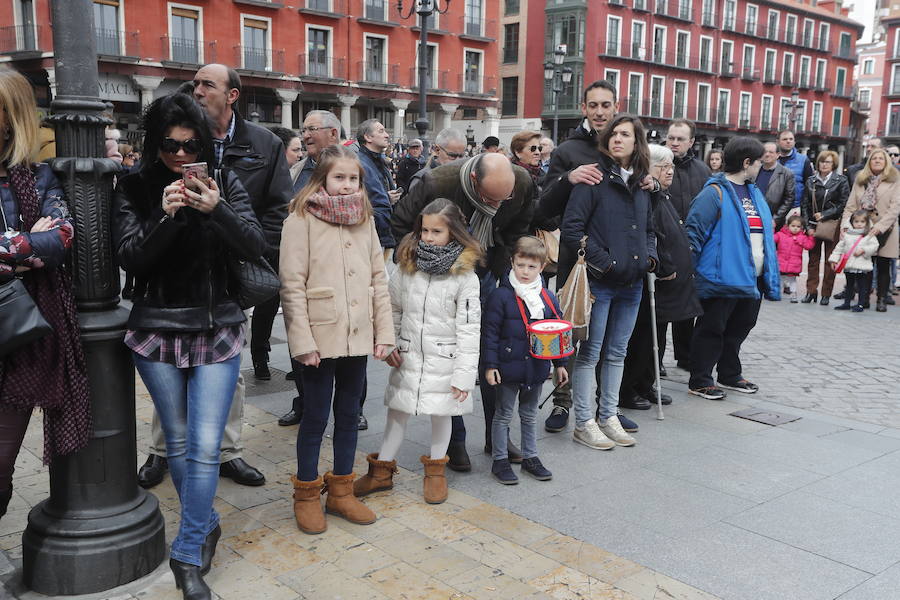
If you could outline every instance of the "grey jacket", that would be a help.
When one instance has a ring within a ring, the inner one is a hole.
[[[765,193],[765,198],[775,221],[775,230],[780,229],[784,224],[786,215],[793,205],[795,194],[795,179],[793,173],[783,165],[777,162]]]

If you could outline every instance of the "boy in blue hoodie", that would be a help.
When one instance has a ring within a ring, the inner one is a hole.
[[[547,251],[540,239],[530,236],[523,236],[517,241],[512,258],[512,268],[489,298],[485,306],[482,322],[482,358],[485,382],[496,387],[497,400],[492,425],[492,473],[502,484],[511,485],[519,482],[508,460],[507,442],[509,426],[518,397],[521,432],[522,469],[540,481],[552,479],[552,473],[544,467],[537,455],[537,432],[536,415],[540,393],[550,371],[550,361],[536,358],[530,355],[530,343],[525,324],[536,320],[560,318],[561,312],[556,296],[543,285],[541,273],[547,261]],[[568,381],[565,358],[554,360],[558,382],[562,385]]]

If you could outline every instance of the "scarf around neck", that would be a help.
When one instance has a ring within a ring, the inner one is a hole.
[[[476,191],[471,175],[483,155],[476,155],[465,162],[460,170],[460,184],[467,198],[472,204],[475,210],[470,219],[470,226],[473,236],[481,243],[482,247],[486,250],[494,246],[492,218],[497,214],[498,209],[483,202],[480,195]]]
[[[322,188],[307,198],[305,210],[316,217],[329,223],[341,225],[355,225],[363,222],[363,203],[361,191],[347,195],[330,195]]]
[[[531,176],[534,182],[537,184],[538,180],[544,175],[544,171],[540,163],[537,165],[531,165],[520,161],[516,156],[511,159],[512,164],[519,166],[525,169]]]
[[[541,293],[543,287],[541,277],[537,277],[531,283],[525,284],[519,282],[515,275],[513,270],[510,270],[508,278],[510,283],[518,297],[522,299],[528,308],[531,319],[544,319],[544,304]]]
[[[871,211],[875,209],[876,201],[877,203],[876,194],[877,188],[881,181],[881,175],[871,177],[865,191],[860,199],[860,208]]]
[[[416,252],[416,269],[432,275],[438,275],[447,273],[464,250],[464,246],[455,240],[450,241],[446,246],[436,246],[428,244],[420,240],[417,245]]]

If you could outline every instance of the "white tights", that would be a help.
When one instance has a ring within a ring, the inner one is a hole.
[[[388,408],[387,420],[382,445],[379,453],[378,460],[383,461],[389,461],[394,460],[403,441],[406,427],[410,414]],[[451,416],[431,415],[432,427],[432,436],[430,452],[430,459],[441,459],[445,457],[448,448],[451,435]]]

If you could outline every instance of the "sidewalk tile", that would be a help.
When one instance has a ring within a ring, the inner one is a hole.
[[[321,562],[280,575],[277,579],[305,598],[320,600],[336,598],[343,600],[387,600],[386,596],[367,583],[356,578],[332,564],[325,562]]]
[[[639,600],[631,594],[583,573],[565,566],[561,566],[541,576],[529,580],[528,584],[539,589],[557,600],[579,600],[583,599],[600,600]]]
[[[508,541],[493,533],[486,531],[480,531],[459,541],[451,543],[451,547],[481,564],[500,570],[504,573],[518,579],[528,579],[551,571],[561,566],[558,562],[520,545]]]
[[[459,598],[458,592],[464,590],[451,588],[436,579],[409,565],[402,563],[396,563],[368,573],[361,577],[362,581],[374,587],[384,595],[393,600],[446,600],[450,598]],[[507,600],[516,596],[506,596]]]
[[[696,589],[670,577],[646,568],[617,582],[616,586],[630,593],[639,600],[716,600],[715,596]]]
[[[361,578],[372,572],[397,563],[397,559],[369,542],[364,542],[349,547],[332,561],[335,566],[357,578]]]
[[[639,572],[643,569],[640,565],[577,539],[560,533],[555,533],[550,536],[529,546],[533,550],[572,568],[597,578],[605,582],[616,584],[620,580]]]
[[[318,558],[310,552],[298,546],[269,528],[264,527],[225,539],[225,544],[247,560],[269,572],[276,575],[297,569],[298,567],[318,562]]]
[[[454,545],[460,543],[444,544],[415,531],[410,531],[376,541],[375,545],[387,553],[442,581],[446,581],[480,565],[478,561],[470,558]]]
[[[477,600],[508,600],[514,598],[526,597],[540,590],[505,574],[499,569],[494,569],[483,565],[465,572],[447,582],[449,584]]]
[[[556,532],[549,528],[514,514],[497,506],[484,503],[460,512],[456,516],[480,528],[494,533],[513,542],[526,546],[548,537]]]

